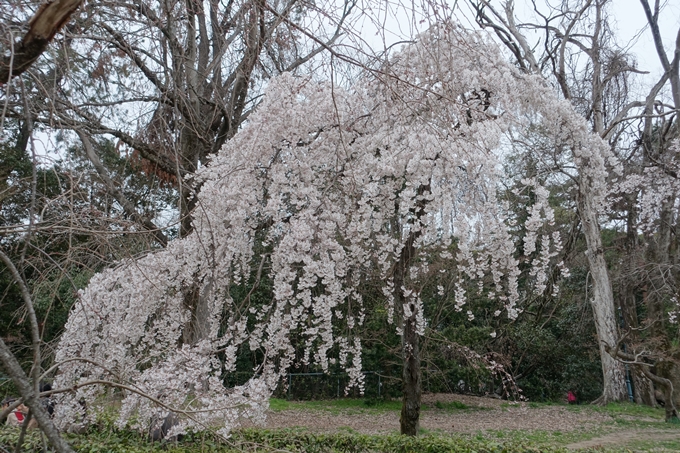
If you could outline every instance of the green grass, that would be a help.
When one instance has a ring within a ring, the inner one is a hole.
[[[234,431],[228,443],[218,443],[208,436],[200,434],[186,437],[181,442],[153,443],[138,433],[125,430],[93,430],[84,435],[67,435],[66,439],[77,453],[159,453],[163,452],[176,453],[271,453],[284,451],[291,453],[452,453],[564,453],[563,449],[548,447],[540,447],[524,444],[516,444],[511,441],[503,442],[487,439],[472,439],[459,436],[424,434],[416,438],[396,435],[367,435],[359,434],[350,429],[330,434],[322,434],[309,432],[303,429],[282,429],[276,430],[254,429],[246,429]],[[19,430],[15,428],[0,426],[0,446],[9,451],[13,450]],[[22,451],[32,453],[42,452],[43,444],[40,434],[36,431],[27,433],[27,438]]]
[[[438,435],[423,429],[417,438],[397,435],[365,435],[352,432],[348,433],[319,434],[298,430],[241,430],[233,435],[242,444],[258,445],[262,452],[281,451],[300,453],[416,453],[424,452],[431,453],[513,453],[566,452],[562,448],[546,447],[508,442],[501,442],[484,438],[471,438],[453,435]]]
[[[615,429],[623,428],[630,429],[650,429],[675,430],[680,434],[680,424],[672,423],[665,423],[665,413],[663,408],[656,408],[626,402],[622,403],[611,403],[606,406],[589,405],[571,406],[566,406],[567,410],[578,412],[595,412],[609,415],[612,419],[611,426]]]
[[[559,402],[527,402],[529,408],[537,408],[561,406],[570,411],[575,412],[597,412],[606,414],[616,419],[618,417],[627,417],[652,419],[655,421],[664,420],[665,414],[663,408],[655,408],[628,402],[617,402],[611,403],[606,406],[593,405],[589,404],[571,405]],[[503,403],[500,408],[506,408],[513,407],[516,403]]]
[[[279,411],[288,410],[291,408],[291,404],[288,400],[276,398],[270,398],[269,403],[270,405],[270,409],[274,411]]]
[[[634,441],[627,445],[628,448],[637,451],[661,451],[676,452],[680,451],[680,439],[676,440],[656,440]]]
[[[621,416],[642,417],[658,420],[664,420],[665,416],[664,408],[653,408],[648,406],[640,405],[628,402],[619,403],[618,401],[614,403],[611,403],[606,406],[597,406],[593,405],[587,406],[593,410],[611,415],[613,417]]]

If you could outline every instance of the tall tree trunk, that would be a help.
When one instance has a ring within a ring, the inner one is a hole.
[[[407,300],[405,295],[406,279],[411,264],[417,252],[414,244],[422,232],[411,224],[412,227],[401,251],[400,258],[394,272],[394,287],[395,305],[401,308],[403,314],[402,329],[402,352],[403,356],[402,391],[402,409],[400,419],[400,432],[404,435],[414,436],[418,435],[422,391],[421,387],[422,375],[420,366],[421,360],[418,325],[419,312],[420,308],[414,299]],[[420,199],[414,209],[415,221],[420,222],[425,212],[425,199]],[[419,197],[430,192],[430,183],[419,186],[418,191]],[[403,228],[395,221],[394,231],[400,233]],[[405,307],[408,302],[408,314]],[[399,212],[398,205],[396,211]]]
[[[396,307],[404,307],[408,302],[410,314],[404,313],[402,324],[402,359],[403,363],[402,382],[402,407],[400,419],[400,432],[404,435],[416,436],[419,428],[419,418],[421,402],[421,389],[420,348],[417,322],[418,308],[413,300],[407,301],[404,293],[405,289],[405,280],[411,260],[415,252],[414,243],[417,234],[410,233],[402,252],[394,273],[395,303]]]
[[[604,252],[593,192],[588,182],[589,178],[584,174],[580,179],[578,206],[587,245],[586,255],[588,260],[593,284],[592,308],[598,337],[603,375],[603,393],[598,402],[604,404],[615,401],[624,401],[628,398],[625,380],[625,371],[623,365],[607,352],[607,347],[615,348],[618,342],[619,335],[617,325],[614,298],[609,274],[604,256]]]
[[[603,394],[597,401],[603,404],[615,401],[626,401],[628,397],[624,365],[608,353],[607,347],[615,348],[618,344],[619,336],[616,308],[609,272],[604,255],[597,210],[594,177],[598,177],[590,173],[589,162],[586,158],[579,166],[579,211],[587,246],[586,253],[593,282],[593,293],[592,306],[598,338],[603,375]],[[605,135],[603,95],[605,86],[602,79],[603,70],[601,57],[602,47],[604,14],[603,10],[606,0],[595,0],[594,5],[595,18],[590,50],[588,54],[592,62],[592,87],[591,98],[593,131],[601,137]]]
[[[416,436],[419,429],[419,418],[421,403],[421,376],[422,378],[421,367],[419,337],[417,330],[415,307],[412,306],[413,310],[413,314],[408,318],[404,320],[404,329],[402,339],[403,366],[402,381],[402,407],[400,419],[400,432],[404,435]]]

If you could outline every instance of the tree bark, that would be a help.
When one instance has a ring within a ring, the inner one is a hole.
[[[593,282],[593,296],[591,303],[598,337],[603,375],[603,393],[598,402],[604,404],[615,401],[626,401],[628,396],[625,380],[625,371],[623,365],[607,352],[607,348],[614,348],[618,343],[619,334],[617,326],[615,307],[612,288],[603,248],[600,228],[594,203],[593,194],[586,175],[582,175],[580,181],[578,207],[583,226],[583,231],[586,239],[587,247],[586,253]]]
[[[626,401],[628,397],[624,366],[606,351],[607,346],[613,347],[618,344],[620,336],[612,287],[608,268],[604,255],[595,197],[593,190],[593,177],[589,172],[589,163],[586,159],[579,169],[580,174],[579,185],[579,210],[583,224],[587,247],[586,253],[593,282],[593,295],[592,304],[595,324],[598,336],[603,376],[603,394],[597,401],[606,404],[615,401]],[[593,131],[601,137],[605,136],[603,98],[604,92],[602,56],[603,28],[604,17],[603,12],[605,1],[598,0],[593,3],[595,11],[594,29],[588,54],[592,62],[592,90],[591,99]]]
[[[44,432],[49,441],[59,453],[74,453],[70,446],[60,436],[49,415],[40,402],[39,398],[34,389],[29,378],[22,369],[20,365],[2,339],[0,337],[0,361],[8,375],[12,380],[26,404],[37,421],[41,430]]]
[[[402,324],[402,352],[403,356],[402,383],[402,407],[400,419],[400,431],[402,435],[416,436],[418,432],[422,390],[421,385],[422,377],[420,348],[418,326],[419,308],[415,300],[407,301],[404,293],[409,267],[417,252],[414,244],[421,234],[419,229],[414,230],[413,223],[419,222],[425,213],[425,201],[421,199],[414,208],[415,219],[411,222],[412,227],[401,251],[400,258],[395,268],[394,277],[395,305],[402,308],[404,314]],[[429,183],[421,185],[418,189],[419,197],[431,191]],[[399,235],[402,230],[401,225],[396,225],[395,231]],[[408,316],[405,310],[407,302],[409,311]],[[396,212],[400,211],[397,206]]]
[[[14,46],[13,52],[3,58],[0,64],[0,84],[7,83],[10,79],[19,75],[28,69],[44,51],[54,36],[80,5],[83,0],[49,0],[43,3],[29,22],[29,30],[19,43]]]
[[[400,419],[400,431],[402,435],[417,436],[419,428],[419,419],[421,403],[421,363],[419,337],[417,330],[417,322],[418,308],[412,300],[409,304],[410,316],[404,315],[402,323],[402,407]],[[404,293],[405,276],[408,271],[408,267],[415,250],[413,246],[415,239],[415,233],[410,233],[402,252],[394,273],[395,303],[396,307],[404,307],[407,302]]]
[[[419,419],[422,389],[421,382],[422,375],[421,368],[419,337],[414,313],[412,316],[405,320],[402,341],[402,351],[404,355],[403,363],[402,384],[402,406],[400,420],[400,431],[402,435],[417,436],[419,428]]]
[[[184,299],[185,306],[189,312],[191,317],[184,327],[182,339],[183,344],[191,345],[195,345],[201,341],[209,338],[210,332],[212,327],[211,322],[211,313],[210,298],[212,295],[212,279],[209,275],[204,282],[195,284],[186,291]]]

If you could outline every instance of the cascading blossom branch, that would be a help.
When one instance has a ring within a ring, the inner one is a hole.
[[[108,386],[91,382],[108,381],[126,385],[119,423],[146,429],[173,407],[183,420],[174,432],[211,427],[225,434],[244,418],[261,418],[279,378],[297,360],[327,369],[336,361],[349,372],[351,384],[362,387],[360,339],[352,333],[365,317],[360,284],[368,278],[384,281],[385,305],[399,332],[405,319],[414,319],[421,334],[425,327],[419,282],[428,275],[433,256],[457,263],[450,271],[461,278],[455,294],[459,310],[465,306],[464,281],[491,275],[499,305],[511,317],[518,316],[518,260],[512,222],[500,191],[505,180],[502,163],[509,143],[539,122],[556,146],[597,157],[602,149],[566,103],[556,99],[540,80],[519,73],[485,37],[445,23],[420,36],[416,44],[407,46],[378,71],[368,72],[351,90],[286,75],[273,80],[262,103],[245,126],[197,176],[202,186],[192,235],[172,242],[167,248],[96,275],[73,308],[58,350],[58,387],[77,386],[76,394],[61,399],[56,419],[63,424],[84,416],[88,421]],[[545,195],[530,209],[523,249],[535,253],[533,276],[541,276],[560,246],[558,237],[538,234],[553,217]],[[246,347],[259,352],[260,362],[247,384],[226,389],[223,378],[235,370],[238,349]],[[274,283],[270,303],[262,304],[234,296],[265,276]],[[399,262],[408,264],[407,272],[397,279],[395,270]],[[540,191],[537,181],[526,183]],[[405,249],[414,252],[405,261]]]
[[[676,176],[680,170],[680,139],[676,139],[669,143],[667,151],[660,161],[654,165],[644,168],[641,173],[628,175],[612,187],[610,204],[616,202],[622,194],[637,194],[636,201],[639,218],[639,228],[644,231],[651,232],[656,228],[656,224],[660,221],[662,210],[670,208],[677,212],[680,208],[677,200],[680,193],[680,182]]]

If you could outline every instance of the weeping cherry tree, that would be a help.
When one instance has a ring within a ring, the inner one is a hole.
[[[537,293],[545,290],[548,270],[561,246],[558,234],[544,234],[543,227],[554,219],[540,180],[508,181],[502,163],[517,143],[536,133],[570,159],[589,159],[593,194],[600,194],[598,173],[603,171],[608,149],[566,103],[555,98],[541,80],[517,71],[483,34],[471,33],[447,22],[432,28],[376,69],[368,70],[350,88],[284,74],[272,81],[262,103],[243,128],[195,178],[201,190],[192,234],[140,259],[125,262],[94,277],[71,313],[57,356],[60,372],[55,386],[75,388],[75,394],[61,400],[57,420],[68,423],[79,417],[93,418],[101,396],[115,386],[124,395],[118,423],[146,429],[171,408],[181,417],[175,432],[211,428],[226,433],[246,417],[260,419],[281,376],[294,364],[305,363],[328,371],[335,364],[347,370],[352,386],[363,387],[360,338],[354,333],[365,317],[360,284],[378,275],[389,319],[402,338],[404,399],[401,420],[403,434],[417,433],[420,404],[420,337],[427,327],[419,290],[437,259],[453,263],[447,271],[454,277],[457,310],[464,310],[469,284],[475,281],[496,306],[495,314],[514,318],[521,312],[520,261],[530,262],[529,276]],[[240,347],[257,351],[258,362],[248,383],[227,389],[224,377],[234,371]],[[503,198],[510,184],[535,194],[521,226]],[[267,304],[255,303],[249,294],[265,275],[274,285]],[[524,255],[517,255],[520,240]],[[184,297],[190,290],[198,297]]]

